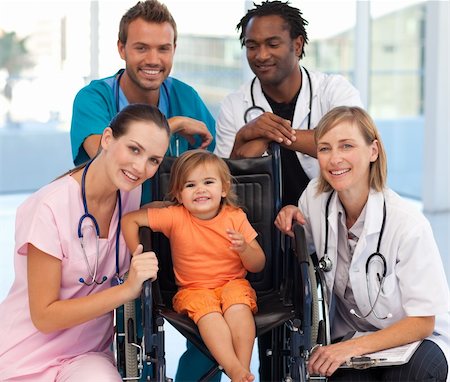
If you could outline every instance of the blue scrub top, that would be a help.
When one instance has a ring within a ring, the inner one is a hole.
[[[87,161],[89,157],[83,147],[83,142],[89,135],[96,134],[101,135],[111,120],[117,113],[117,102],[120,110],[127,105],[128,101],[120,88],[117,81],[118,76],[123,72],[122,68],[117,74],[103,79],[95,80],[78,92],[74,101],[70,134],[73,160],[76,166]],[[192,87],[172,77],[169,77],[162,83],[158,107],[167,117],[184,116],[203,121],[214,138],[212,142],[207,149],[213,152],[215,145],[215,120],[198,94]],[[201,143],[200,137],[196,138],[195,144],[191,145],[184,137],[173,134],[171,138],[168,154],[175,156],[189,149],[199,147]],[[143,187],[143,194],[142,199],[143,203],[149,202],[151,198],[148,180]]]

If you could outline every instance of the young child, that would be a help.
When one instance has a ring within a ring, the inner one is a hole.
[[[167,207],[142,209],[123,216],[122,225],[123,235],[129,248],[134,250],[139,244],[138,229],[142,226],[147,226],[155,231],[164,233],[170,240],[175,277],[179,289],[173,300],[173,308],[179,313],[186,313],[198,326],[202,338],[216,360],[224,369],[233,382],[252,382],[255,376],[249,371],[252,351],[255,335],[255,326],[253,316],[257,309],[255,292],[245,278],[247,271],[258,272],[262,270],[265,264],[265,254],[255,238],[257,234],[248,221],[246,215],[236,204],[236,197],[231,189],[232,179],[228,167],[224,161],[217,156],[205,150],[191,150],[178,157],[172,166],[168,196],[172,205]]]

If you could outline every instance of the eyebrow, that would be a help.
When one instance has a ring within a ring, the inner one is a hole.
[[[174,46],[174,44],[170,42],[165,42],[163,43],[153,45],[158,48],[169,48]],[[137,47],[143,46],[149,48],[150,48],[153,46],[144,42],[137,41],[133,43],[132,46]]]
[[[141,149],[141,150],[145,152],[146,150],[141,144],[133,139],[131,139],[129,140]],[[151,155],[152,159],[153,158],[161,159],[165,157],[163,156],[155,155]]]
[[[263,40],[262,43],[269,43],[270,42],[276,41],[280,41],[283,39],[279,36],[272,36]],[[247,43],[251,43],[260,44],[261,42],[258,41],[254,39],[249,38],[247,39],[244,40],[245,45]]]
[[[352,138],[344,138],[346,139],[342,139],[338,140],[338,143],[353,142],[354,142],[356,141]],[[317,143],[318,145],[321,144],[330,144],[329,142],[325,141],[320,141],[320,139]]]
[[[145,151],[145,148],[137,141],[133,139],[131,139],[129,140],[141,149]]]
[[[216,180],[219,178],[213,177],[206,177],[201,179],[200,180],[200,181],[211,180]],[[195,180],[191,180],[187,179],[184,183],[195,182]]]

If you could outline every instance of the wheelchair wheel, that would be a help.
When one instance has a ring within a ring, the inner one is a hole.
[[[327,345],[331,343],[330,327],[329,322],[328,300],[326,293],[326,284],[321,270],[316,266],[314,266],[311,260],[309,268],[312,290],[313,303],[312,324],[312,337],[311,346],[318,344]]]
[[[125,352],[125,377],[139,377],[138,369],[138,365],[137,352],[136,347],[131,344],[136,342],[136,317],[135,300],[127,302],[124,306],[124,312]]]
[[[317,343],[319,334],[320,318],[319,295],[316,271],[312,261],[309,262],[308,271],[309,277],[311,284],[312,306],[311,329],[311,347],[314,347]]]

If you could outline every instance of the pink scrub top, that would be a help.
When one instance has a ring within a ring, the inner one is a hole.
[[[38,331],[31,321],[28,298],[27,269],[27,256],[28,243],[33,244],[36,248],[61,260],[62,264],[62,273],[60,293],[60,300],[70,299],[85,296],[111,287],[110,281],[115,274],[116,263],[115,259],[116,235],[118,212],[117,204],[111,221],[108,238],[99,239],[99,255],[97,280],[101,280],[103,276],[107,276],[108,280],[101,285],[86,286],[78,280],[82,277],[86,280],[90,279],[88,270],[77,233],[79,219],[84,213],[80,185],[70,176],[66,176],[53,182],[34,193],[18,208],[16,216],[14,265],[15,269],[15,279],[7,297],[0,305],[0,381],[20,376],[23,380],[44,381],[53,381],[59,368],[64,362],[87,352],[100,352],[109,353],[113,334],[113,313],[111,312],[86,323],[67,329],[47,334]],[[131,192],[122,192],[122,214],[138,209],[141,195],[141,186]],[[86,252],[90,267],[94,267],[96,255],[95,231],[88,228],[85,237],[87,244]],[[119,266],[121,276],[128,270],[130,256],[122,236],[120,237]],[[86,219],[86,225],[92,223]]]

